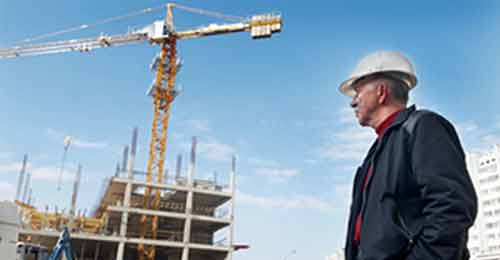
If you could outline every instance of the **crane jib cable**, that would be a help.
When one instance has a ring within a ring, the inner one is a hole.
[[[175,8],[194,13],[202,15],[214,17],[233,22],[240,22],[245,20],[247,18],[243,17],[230,15],[223,14],[218,12],[204,10],[202,9],[191,7],[186,6],[173,3],[172,6]]]
[[[81,31],[102,25],[123,20],[138,16],[165,8],[165,4],[153,7],[147,8],[137,11],[136,11],[123,15],[116,16],[104,19],[93,23],[83,24],[65,29],[49,33],[47,33],[35,36],[19,41],[12,43],[12,45],[23,43],[27,43],[57,36],[73,32]]]
[[[165,4],[152,7],[143,9],[126,14],[112,17],[99,21],[92,23],[88,23],[53,32],[47,33],[42,34],[35,36],[19,41],[14,42],[9,45],[14,45],[22,43],[28,43],[57,36],[65,34],[84,30],[88,29],[102,25],[127,19],[156,11],[162,9],[167,8]],[[198,14],[206,16],[214,17],[229,21],[236,22],[240,22],[246,19],[245,17],[228,15],[217,12],[209,11],[197,8],[172,3],[172,7],[189,12]]]

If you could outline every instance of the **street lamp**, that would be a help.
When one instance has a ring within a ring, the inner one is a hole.
[[[63,172],[64,170],[64,166],[66,159],[67,152],[72,140],[71,136],[66,136],[64,139],[64,151],[62,160],[61,165],[60,171],[58,179],[58,185],[57,189],[60,190],[61,190],[61,185]]]

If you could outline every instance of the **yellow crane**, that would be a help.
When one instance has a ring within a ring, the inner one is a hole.
[[[60,31],[43,35],[25,40],[23,45],[6,48],[0,48],[0,59],[76,51],[87,52],[99,48],[146,42],[153,44],[159,44],[161,48],[159,55],[152,67],[157,72],[153,85],[148,93],[153,96],[153,114],[146,181],[153,182],[153,175],[158,183],[163,182],[164,165],[170,105],[176,97],[175,79],[179,65],[177,55],[177,40],[194,38],[238,32],[250,32],[253,39],[268,38],[274,33],[280,32],[282,26],[281,15],[277,13],[254,15],[250,18],[238,17],[172,3],[157,7],[148,8],[126,15],[109,18],[103,21],[92,24],[86,24]],[[156,21],[152,24],[126,34],[110,36],[102,35],[96,38],[90,38],[34,44],[29,42],[70,32],[87,29],[92,27],[146,13],[166,7],[166,15],[164,20]],[[198,14],[220,18],[233,23],[216,24],[180,31],[175,30],[173,15],[173,8]],[[158,216],[154,215],[149,223],[147,219],[151,217],[143,214],[140,219],[140,236],[143,240],[150,227],[152,239],[157,239],[158,221]],[[161,202],[161,189],[152,190],[151,186],[146,186],[143,207],[158,210]],[[138,245],[139,260],[146,258],[150,260],[154,259],[156,251],[154,246],[147,247],[143,244]]]

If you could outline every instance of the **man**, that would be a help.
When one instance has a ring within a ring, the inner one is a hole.
[[[413,67],[407,59],[399,53],[388,51],[379,51],[362,59],[349,78],[341,84],[340,91],[344,94],[352,97],[351,106],[360,125],[373,128],[378,135],[355,176],[345,252],[347,260],[384,260],[388,259],[457,260],[469,259],[469,254],[467,248],[468,230],[473,223],[477,213],[477,198],[470,178],[466,169],[464,153],[457,135],[452,125],[443,117],[433,112],[422,110],[416,110],[415,106],[407,107],[409,91],[416,86],[417,80]]]

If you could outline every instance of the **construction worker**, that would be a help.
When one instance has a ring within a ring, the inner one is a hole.
[[[373,128],[378,136],[355,174],[346,245],[346,260],[386,260],[390,259],[455,260],[470,259],[467,248],[468,230],[474,222],[477,212],[477,198],[466,166],[464,153],[455,129],[448,120],[436,113],[424,110],[418,110],[413,106],[407,107],[409,91],[416,86],[417,80],[413,66],[408,59],[398,52],[388,51],[378,51],[362,59],[347,80],[340,84],[340,92],[352,98],[351,106],[360,125]]]

